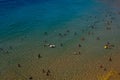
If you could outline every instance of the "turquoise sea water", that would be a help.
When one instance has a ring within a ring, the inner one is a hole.
[[[5,0],[7,1],[2,0],[4,1],[0,1],[0,6],[1,4],[0,11],[1,9],[0,16],[0,31],[0,42],[6,40],[4,39],[12,38],[12,37],[21,35],[27,32],[32,32],[32,30],[39,29],[41,31],[45,30],[45,31],[57,28],[62,28],[62,25],[66,24],[69,21],[76,18],[78,16],[86,14],[90,14],[88,13],[96,7],[94,6],[98,6],[91,0],[79,0],[75,1],[71,0],[72,1],[64,0],[60,0],[62,1],[56,0],[48,1],[50,0],[44,1],[23,1],[25,0],[21,1],[14,1]]]

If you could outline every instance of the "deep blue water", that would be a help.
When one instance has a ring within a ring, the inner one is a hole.
[[[47,30],[52,28],[53,29],[52,27],[56,27],[56,25],[59,29],[61,24],[66,24],[64,23],[72,19],[76,18],[77,15],[83,14],[87,13],[97,6],[99,5],[93,0],[0,0],[0,42],[10,38],[10,37],[14,38],[12,37],[18,36],[33,30],[36,29],[40,29],[42,32],[42,28],[47,29]]]
[[[41,4],[48,1],[49,0],[0,0],[0,13],[4,15],[4,14],[8,14],[5,12],[11,12],[13,10],[18,9],[23,6],[34,4],[38,3],[42,3]]]

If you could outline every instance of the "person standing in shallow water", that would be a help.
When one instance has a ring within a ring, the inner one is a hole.
[[[63,47],[63,43],[61,43],[60,46]]]
[[[48,35],[48,32],[44,32],[44,35]]]
[[[42,57],[39,53],[38,55],[38,59],[42,58]]]
[[[18,64],[18,67],[21,68],[21,64]]]
[[[80,39],[83,41],[85,41],[85,38],[83,37]]]
[[[74,36],[78,35],[77,34],[77,32],[74,32]]]
[[[110,63],[112,60],[112,58],[110,56],[109,59]]]
[[[83,46],[80,44],[78,44],[79,49],[81,47]]]
[[[46,74],[46,76],[50,76],[51,71],[49,69]]]
[[[29,80],[32,80],[33,78],[34,77],[29,77]]]

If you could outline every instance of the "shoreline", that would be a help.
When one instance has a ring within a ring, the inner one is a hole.
[[[7,80],[21,80],[32,79],[39,80],[43,79],[44,80],[92,80],[107,80],[109,79],[118,80],[120,79],[119,70],[120,72],[120,67],[119,63],[120,61],[119,57],[120,53],[120,46],[118,45],[120,40],[119,35],[120,28],[119,27],[119,19],[120,15],[117,15],[117,12],[112,12],[112,10],[107,10],[111,13],[110,14],[106,13],[102,13],[106,16],[105,14],[110,17],[103,17],[103,16],[100,18],[94,15],[87,17],[85,17],[85,19],[82,23],[82,20],[77,18],[67,22],[63,28],[55,30],[52,34],[52,30],[50,33],[48,32],[45,34],[41,32],[35,32],[35,34],[29,33],[29,36],[24,38],[21,42],[21,38],[17,40],[16,40],[12,43],[8,41],[5,46],[5,50],[10,50],[10,54],[9,52],[5,54],[0,54],[2,56],[0,60],[0,63],[2,63],[2,67],[6,67],[4,68],[0,72],[0,79]],[[53,43],[57,46],[54,48],[44,47],[44,43],[45,45],[46,43],[42,41],[47,40],[47,43]],[[114,45],[116,46],[111,48],[113,49],[104,49],[104,44],[109,43]],[[111,21],[113,21],[114,22],[109,25],[109,18],[113,17],[116,19]],[[12,48],[8,46],[14,43],[18,43],[19,44],[14,44],[13,48]],[[79,26],[89,26],[84,28],[80,28]],[[38,33],[40,33],[44,36],[40,37]],[[93,26],[95,21],[97,21],[97,25],[95,22],[95,26]],[[59,33],[62,33],[62,38],[61,36]],[[45,74],[47,70],[49,73]],[[88,22],[85,21],[88,19]],[[111,57],[111,60],[108,59]],[[114,13],[114,16],[113,15],[112,13]],[[4,60],[4,62],[1,61]],[[108,25],[107,23],[108,20]]]

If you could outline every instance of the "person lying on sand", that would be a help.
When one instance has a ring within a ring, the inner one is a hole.
[[[108,43],[104,45],[104,49],[111,49],[115,46],[113,45],[108,42]]]

